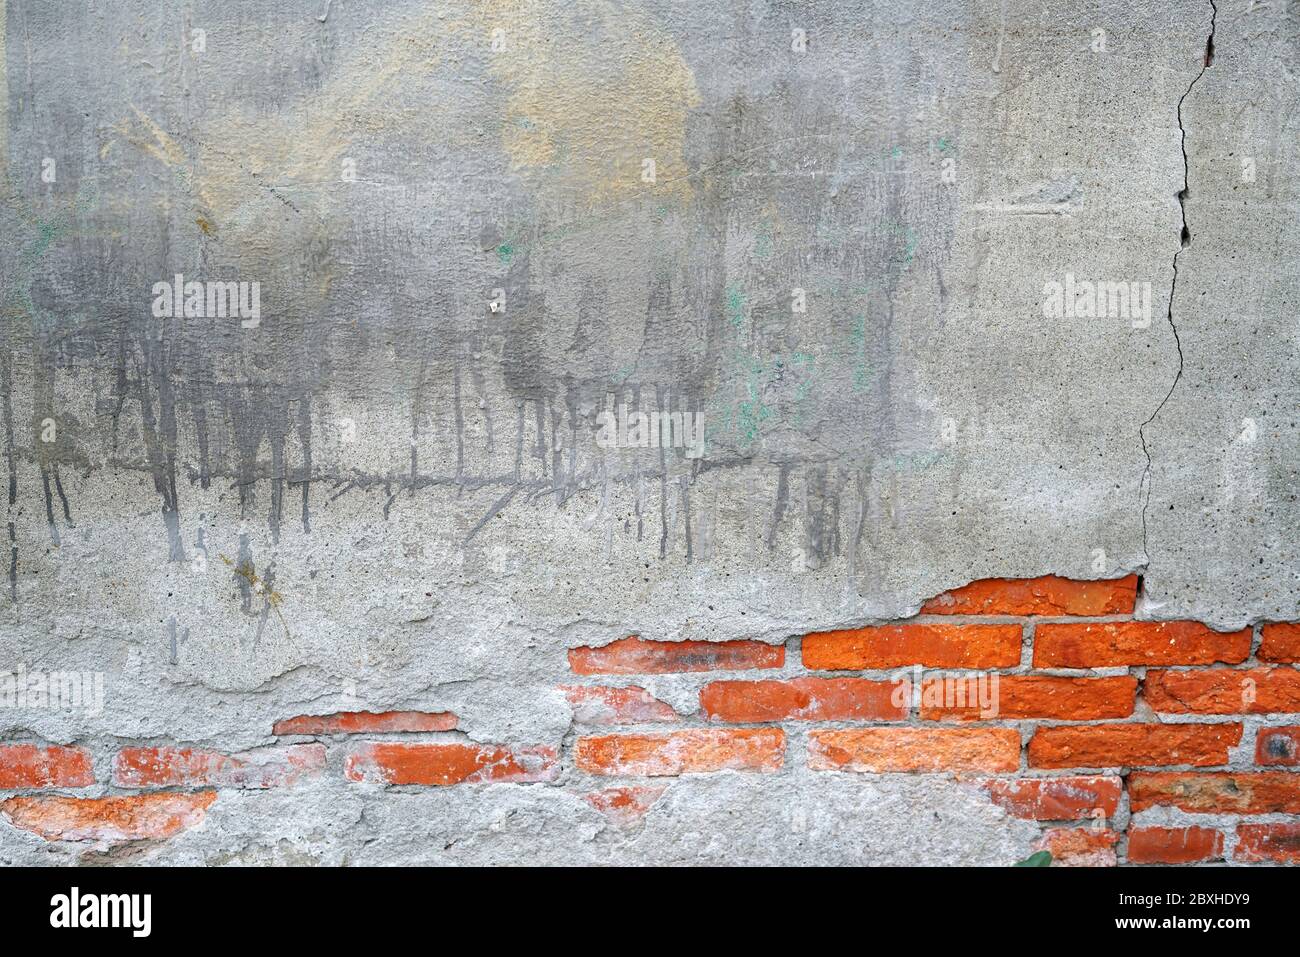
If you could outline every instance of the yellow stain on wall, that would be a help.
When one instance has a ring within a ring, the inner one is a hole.
[[[501,114],[492,118],[512,167],[547,198],[591,205],[641,194],[681,198],[691,195],[684,153],[687,115],[700,101],[693,74],[672,39],[641,15],[602,0],[471,0],[459,15],[447,12],[412,17],[380,44],[362,47],[338,75],[307,99],[291,123],[283,117],[230,116],[203,131],[201,198],[217,218],[246,192],[253,171],[265,182],[310,186],[338,182],[340,162],[356,138],[449,136],[450,103],[429,102],[416,113],[395,107],[394,91],[443,67],[448,80],[468,54],[484,57],[505,101]],[[243,144],[237,164],[219,146],[232,141]],[[645,182],[646,159],[654,162],[654,183]]]
[[[137,108],[133,108],[139,128],[138,130],[128,122],[117,124],[116,131],[139,149],[158,160],[173,170],[184,170],[187,163],[185,152],[175,140],[153,120]]]
[[[301,99],[289,113],[257,114],[237,109],[203,123],[193,136],[197,155],[188,157],[178,141],[140,111],[117,129],[123,138],[173,171],[192,190],[201,218],[224,231],[227,241],[257,250],[276,241],[267,221],[267,188],[317,222],[308,232],[320,233],[332,193],[340,183],[340,165],[358,140],[451,137],[475,146],[474,130],[453,130],[454,104],[436,96],[414,110],[403,86],[430,81],[454,86],[456,73],[470,57],[486,62],[496,88],[487,91],[489,128],[499,128],[501,147],[526,184],[548,200],[590,206],[640,195],[684,199],[692,193],[684,155],[687,115],[700,101],[693,74],[673,40],[641,14],[604,0],[470,0],[455,13],[445,9],[404,17],[359,46],[334,77]],[[647,160],[653,162],[654,182],[646,181]]]
[[[509,94],[502,128],[502,143],[515,169],[524,173],[537,187],[595,203],[643,194],[689,198],[691,190],[684,155],[687,115],[701,101],[692,72],[673,40],[639,13],[603,0],[485,0],[476,4],[474,21],[491,51],[490,70]],[[653,183],[645,177],[653,162]]]
[[[442,30],[436,17],[428,14],[411,23],[401,34],[379,50],[363,49],[337,79],[330,80],[304,102],[293,118],[307,117],[305,121],[293,122],[279,116],[265,117],[230,116],[203,132],[204,200],[218,217],[247,193],[250,175],[255,174],[266,183],[297,187],[333,185],[339,182],[342,161],[357,138],[387,133],[419,136],[438,123],[439,107],[432,103],[427,114],[413,123],[409,113],[390,107],[390,91],[404,81],[428,74],[441,62],[438,50]],[[237,153],[224,147],[231,143],[241,144]]]

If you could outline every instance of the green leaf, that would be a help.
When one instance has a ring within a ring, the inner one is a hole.
[[[1012,865],[1016,867],[1046,867],[1050,866],[1052,859],[1050,851],[1045,850],[1034,853],[1027,858]]]

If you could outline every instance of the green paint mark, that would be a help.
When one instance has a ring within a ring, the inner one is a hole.
[[[69,225],[77,214],[85,213],[97,204],[97,192],[79,189],[70,210],[50,220],[40,218],[34,214],[26,215],[28,208],[24,203],[19,205],[20,215],[35,227],[34,238],[23,249],[19,257],[20,267],[8,290],[0,290],[0,311],[7,315],[26,315],[35,328],[53,328],[59,318],[47,311],[37,308],[31,296],[31,287],[35,270],[48,251],[69,231]],[[17,312],[11,312],[9,302],[17,303]]]
[[[899,223],[891,223],[886,225],[892,235],[902,237],[904,241],[904,248],[902,252],[902,262],[905,268],[912,263],[919,241],[914,230],[905,224]]]
[[[497,254],[500,262],[507,265],[512,261],[514,255],[515,249],[512,243],[508,242],[502,242],[496,249]]]
[[[754,359],[750,367],[746,385],[747,397],[737,405],[737,425],[746,448],[754,443],[759,437],[762,424],[772,416],[772,409],[765,404],[762,395],[764,386],[763,377],[764,367],[761,360]]]
[[[742,330],[745,324],[745,307],[743,294],[737,286],[729,285],[726,291],[726,315],[732,326],[738,331]]]

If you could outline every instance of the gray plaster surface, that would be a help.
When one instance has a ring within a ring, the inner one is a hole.
[[[0,2],[0,337],[7,517],[0,581],[0,662],[106,672],[104,712],[0,711],[3,737],[88,742],[102,760],[120,743],[176,740],[228,750],[266,745],[278,718],[339,710],[452,709],[470,741],[553,745],[572,733],[564,649],[624,637],[765,640],[912,615],[926,598],[980,577],[1144,575],[1144,618],[1198,619],[1219,628],[1300,617],[1297,388],[1297,12],[1278,2],[778,2],[216,2]],[[563,784],[384,792],[341,782],[222,798],[203,827],[146,853],[156,862],[484,863],[510,861],[1001,863],[1018,857],[1038,828],[1007,818],[971,788],[942,778],[797,773],[681,779],[630,832],[613,827]],[[597,440],[605,403],[701,415],[704,449],[607,448]],[[155,317],[153,288],[175,276],[260,283],[260,318]],[[1045,316],[1045,286],[1073,280],[1138,285],[1149,298],[1133,315]],[[44,861],[75,853],[5,829],[0,861]]]

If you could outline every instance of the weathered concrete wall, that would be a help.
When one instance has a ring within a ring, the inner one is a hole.
[[[227,753],[274,744],[273,723],[295,715],[361,711],[455,712],[458,726],[427,740],[558,749],[558,776],[544,783],[389,789],[344,780],[332,749],[326,774],[287,789],[224,789],[202,823],[172,840],[115,851],[154,861],[763,860],[1001,862],[1020,856],[1039,832],[947,775],[837,775],[797,768],[776,776],[726,772],[678,778],[642,822],[621,831],[574,795],[593,785],[570,758],[575,726],[565,649],[623,638],[764,641],[909,617],[931,596],[984,577],[1144,578],[1137,618],[1200,621],[1223,631],[1300,618],[1297,548],[1297,68],[1300,19],[1292,6],[1233,0],[1144,3],[754,3],[261,0],[0,2],[1,388],[8,488],[0,667],[103,672],[104,709],[0,708],[4,741],[83,746],[97,763],[83,798],[129,793],[107,776],[120,747],[177,742]],[[607,403],[701,416],[700,449],[608,447],[597,417]],[[258,282],[261,317],[156,316],[155,285],[174,278]],[[1133,309],[1050,315],[1049,283],[1137,283]],[[64,860],[101,851],[5,827],[0,860]],[[651,690],[691,714],[701,681],[669,676]],[[790,825],[790,808],[808,806],[822,823],[808,833]]]

